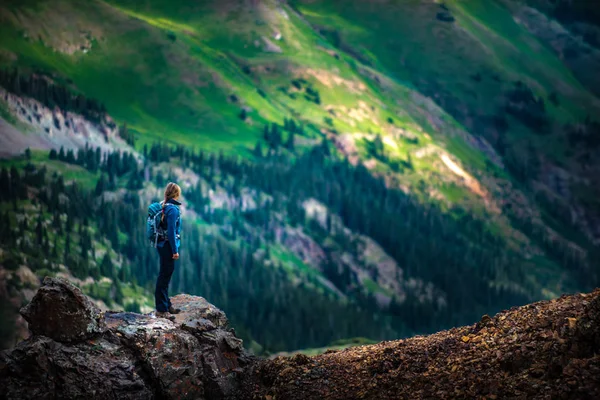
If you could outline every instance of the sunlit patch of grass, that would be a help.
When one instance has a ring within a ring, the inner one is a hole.
[[[143,21],[147,23],[160,29],[167,30],[180,33],[184,33],[188,34],[193,33],[197,33],[194,27],[165,18],[157,17],[152,17],[145,14],[136,12],[130,9],[125,8],[117,5],[111,5],[116,9],[124,14]]]
[[[92,189],[96,184],[100,173],[93,173],[86,169],[78,165],[70,164],[61,161],[49,159],[49,152],[46,150],[31,150],[31,158],[27,159],[23,154],[16,157],[0,159],[0,167],[10,168],[14,166],[19,170],[23,170],[30,163],[39,168],[45,167],[47,171],[47,176],[51,176],[56,173],[62,176],[66,183],[75,182],[79,185],[87,189]]]
[[[392,292],[378,285],[376,282],[369,278],[364,278],[366,279],[363,279],[362,283],[364,287],[368,292],[369,293],[380,293],[390,297],[394,294]]]

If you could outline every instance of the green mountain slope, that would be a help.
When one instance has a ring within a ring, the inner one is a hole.
[[[245,339],[268,352],[317,346],[352,335],[384,339],[470,322],[482,313],[597,285],[600,229],[598,112],[600,107],[592,71],[596,59],[595,20],[583,17],[577,6],[503,0],[430,2],[410,1],[220,1],[184,2],[110,0],[85,2],[28,0],[4,2],[0,7],[1,115],[8,159],[1,166],[23,172],[47,168],[85,188],[89,209],[98,212],[100,197],[114,206],[132,201],[126,224],[114,233],[99,222],[84,221],[97,233],[97,243],[110,242],[115,256],[132,274],[112,274],[104,284],[128,286],[150,308],[155,258],[144,242],[141,217],[146,203],[160,196],[160,186],[169,178],[181,182],[190,215],[190,253],[173,284],[175,290],[201,294],[227,311]],[[75,143],[131,151],[137,162],[87,162],[86,154],[47,160],[48,149],[75,146],[61,135],[69,112],[81,114],[101,133]],[[3,253],[14,266],[46,257],[49,264],[32,268],[37,275],[73,269],[62,256],[34,255],[28,246]],[[93,271],[103,260],[80,249],[75,263],[81,278],[106,276]],[[574,39],[558,45],[543,21],[551,21]],[[11,209],[34,220],[39,210],[22,203]],[[55,210],[34,188],[35,181],[25,181],[33,200]],[[274,324],[287,327],[283,339],[264,328]],[[27,147],[44,149],[29,159],[17,156]],[[23,234],[17,220],[7,215],[11,234]],[[558,16],[561,6],[573,12],[568,18]],[[116,291],[102,293],[109,304]],[[61,250],[65,232],[56,232]],[[77,101],[77,94],[96,102]],[[9,215],[9,198],[2,198]],[[89,171],[79,176],[72,168]]]

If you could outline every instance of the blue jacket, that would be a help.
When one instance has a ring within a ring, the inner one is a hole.
[[[169,199],[166,206],[164,210],[165,215],[163,220],[166,221],[167,231],[167,239],[170,245],[171,245],[172,253],[175,254],[179,252],[180,243],[181,221],[181,213],[179,207],[181,203],[173,199]],[[166,241],[156,243],[158,247],[163,247]]]

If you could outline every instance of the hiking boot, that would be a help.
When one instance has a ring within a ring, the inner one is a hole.
[[[160,318],[164,318],[170,320],[170,321],[174,321],[175,320],[175,316],[171,315],[167,312],[158,312],[158,311],[155,313],[156,317]]]
[[[171,306],[168,308],[168,312],[171,314],[179,314],[181,311],[181,309],[177,308],[173,308],[175,307]]]

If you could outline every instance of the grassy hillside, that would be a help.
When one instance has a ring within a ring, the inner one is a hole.
[[[284,118],[296,115],[317,128],[328,127],[323,118],[332,117],[326,110],[327,106],[354,108],[362,101],[371,109],[351,119],[333,117],[335,129],[340,132],[382,132],[389,117],[403,125],[414,121],[412,116],[394,103],[398,101],[410,102],[410,91],[398,86],[392,99],[383,98],[376,87],[359,75],[356,61],[347,56],[331,56],[332,46],[289,8],[279,8],[267,2],[248,7],[236,3],[206,2],[193,7],[152,2],[91,2],[83,8],[67,2],[53,3],[33,2],[9,7],[4,18],[10,23],[3,28],[4,64],[39,69],[71,83],[75,88],[105,103],[110,114],[140,133],[142,142],[167,137],[179,143],[215,150],[253,146],[265,121],[282,122]],[[308,86],[320,92],[321,104],[305,100],[303,94]],[[243,106],[250,108],[246,123],[238,117]],[[79,23],[68,26],[61,22],[65,14]],[[281,53],[268,51],[267,40],[281,49]],[[295,87],[292,81],[303,77],[307,82]],[[283,35],[279,42],[272,37],[276,33]],[[40,27],[37,23],[41,14],[45,16]]]

